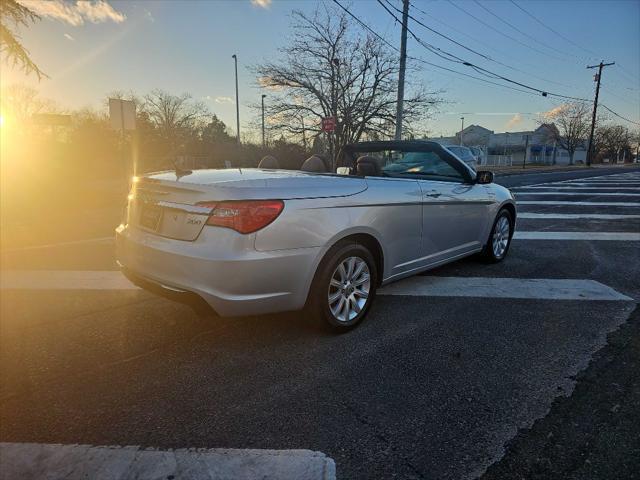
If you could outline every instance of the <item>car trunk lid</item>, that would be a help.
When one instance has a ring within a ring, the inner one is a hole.
[[[202,230],[212,209],[200,203],[230,200],[264,200],[271,199],[288,200],[292,199],[337,197],[354,195],[366,189],[366,183],[363,178],[280,170],[244,169],[229,169],[227,170],[197,170],[185,175],[180,175],[173,171],[156,173],[140,177],[134,184],[128,209],[127,222],[150,233],[180,240],[191,241],[195,240]]]

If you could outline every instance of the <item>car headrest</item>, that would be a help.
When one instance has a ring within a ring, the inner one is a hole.
[[[278,160],[274,157],[270,155],[268,155],[263,157],[260,161],[258,165],[258,168],[269,169],[280,169]]]
[[[366,176],[381,176],[382,172],[379,160],[372,156],[360,156],[356,161],[356,171],[357,175]]]
[[[301,167],[301,171],[321,173],[325,173],[328,172],[326,165],[322,158],[316,155],[313,155],[306,160],[305,160]]]

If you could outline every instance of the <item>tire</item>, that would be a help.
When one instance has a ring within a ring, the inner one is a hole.
[[[338,243],[327,252],[317,271],[312,284],[307,305],[307,310],[310,316],[337,333],[348,331],[360,323],[367,315],[375,299],[378,281],[378,274],[375,260],[371,252],[364,245],[349,241],[344,241]]]
[[[483,252],[483,256],[489,263],[497,263],[501,261],[507,256],[513,235],[514,220],[511,214],[507,209],[503,208],[499,212],[494,221],[493,225]]]

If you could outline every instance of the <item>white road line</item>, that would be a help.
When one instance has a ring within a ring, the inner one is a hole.
[[[513,238],[517,240],[574,240],[597,241],[640,241],[640,233],[630,232],[595,232],[587,231],[583,232],[577,231],[573,232],[545,231],[516,231]]]
[[[478,277],[441,277],[421,276],[402,280],[384,287],[378,291],[378,295],[434,296],[441,297],[517,298],[522,299],[573,300],[593,300],[628,301],[632,299],[603,284],[593,280],[551,279],[498,278]]]
[[[542,184],[555,185],[568,185],[591,184],[636,184],[640,183],[640,180],[593,180],[591,181],[583,179],[575,179],[577,180],[566,181],[562,181],[546,182]]]
[[[307,450],[201,449],[157,450],[132,446],[118,447],[23,443],[0,443],[0,454],[2,458],[2,479],[27,479],[64,478],[70,480],[90,479],[99,480],[123,480],[134,479],[143,480],[177,478],[204,478],[214,480],[242,478],[248,480],[271,478],[282,479],[325,480],[336,480],[335,462],[323,453]]]
[[[620,186],[627,185],[636,185],[640,184],[640,181],[623,181],[617,180],[619,181],[599,181],[587,182],[583,181],[577,182],[550,182],[546,184],[549,185],[575,186],[577,186],[601,185],[605,186],[612,185],[616,185]]]
[[[635,176],[633,177],[615,177],[607,176],[605,177],[589,177],[569,179],[561,180],[557,180],[557,182],[571,183],[572,182],[589,182],[620,181],[624,182],[629,181],[640,181],[640,177]]]
[[[587,196],[591,195],[600,196],[621,196],[636,197],[640,197],[640,193],[627,193],[605,192],[567,192],[563,191],[557,192],[549,192],[545,191],[539,192],[522,192],[518,191],[515,196],[532,195],[545,195],[568,196]]]
[[[1,249],[0,252],[5,253],[36,250],[59,247],[64,246],[68,246],[84,244],[101,243],[109,243],[114,241],[114,236],[107,237],[94,238],[83,240],[70,241],[57,243],[40,245],[26,247],[22,247],[7,249]]]
[[[523,279],[511,278],[458,277],[416,277],[420,285],[425,283],[419,279],[428,279],[428,293],[416,293],[412,286],[412,279],[400,281],[383,288],[379,293],[383,295],[416,295],[485,297],[559,299],[625,300],[629,299],[609,287],[591,280]],[[124,278],[119,271],[9,271],[2,274],[2,289],[45,289],[60,290],[65,289],[118,290],[139,289]],[[91,279],[91,283],[84,283],[87,279]],[[419,289],[424,292],[424,285]]]
[[[509,190],[568,190],[572,191],[591,190],[605,190],[610,191],[625,190],[640,191],[640,187],[626,187],[622,186],[600,187],[585,187],[563,186],[524,186],[520,187],[514,187]],[[586,192],[589,193],[600,193],[598,192]],[[607,191],[602,193],[608,193]]]
[[[585,181],[589,181],[596,180],[594,181],[603,180],[640,180],[640,176],[636,175],[624,174],[616,174],[614,175],[607,175],[591,176],[587,177],[577,178],[562,180],[557,180],[562,182]]]
[[[640,202],[598,202],[576,201],[578,202],[570,201],[541,201],[533,200],[531,201],[517,201],[517,205],[561,205],[584,206],[603,206],[626,207],[640,207]]]
[[[584,181],[584,179],[578,180],[562,181],[544,182],[532,184],[526,186],[541,186],[550,185],[548,186],[557,185],[565,186],[582,185],[593,185],[597,184],[612,185],[622,184],[623,185],[636,185],[640,184],[640,180],[626,181],[604,181],[604,180],[588,182]]]
[[[76,271],[54,270],[8,270],[0,272],[0,289],[58,290],[135,290],[140,289],[133,284],[119,271]]]
[[[627,215],[623,214],[619,215],[611,214],[572,214],[550,213],[536,213],[522,212],[517,215],[517,219],[584,219],[607,220],[617,220],[636,219],[640,219],[640,215]]]

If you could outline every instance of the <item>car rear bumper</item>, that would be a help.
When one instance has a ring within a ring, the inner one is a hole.
[[[304,305],[321,250],[320,247],[258,252],[253,246],[253,236],[241,235],[227,229],[206,227],[195,241],[189,242],[162,237],[122,225],[116,229],[116,243],[117,259],[127,274],[170,290],[194,293],[201,297],[221,316],[243,316],[302,309]]]

